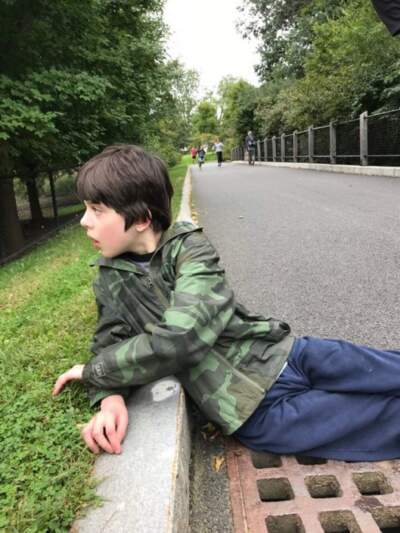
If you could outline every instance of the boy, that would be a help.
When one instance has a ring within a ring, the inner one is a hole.
[[[120,453],[128,421],[124,398],[132,387],[148,383],[166,375],[176,374],[189,394],[209,419],[253,449],[281,453],[295,453],[344,460],[383,460],[400,456],[400,432],[398,428],[400,409],[400,352],[376,350],[341,341],[292,336],[288,325],[281,321],[252,314],[235,301],[234,294],[227,284],[217,253],[199,228],[183,222],[170,225],[170,202],[172,191],[166,168],[159,159],[134,146],[123,145],[109,147],[82,167],[77,178],[77,191],[87,208],[81,223],[102,255],[99,261],[99,276],[94,284],[99,316],[92,349],[94,356],[86,365],[77,365],[60,376],[52,392],[57,395],[69,380],[82,380],[88,387],[92,406],[100,402],[100,410],[83,430],[83,438],[92,452]]]

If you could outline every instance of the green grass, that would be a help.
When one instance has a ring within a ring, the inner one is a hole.
[[[62,395],[54,400],[51,396],[52,386],[57,376],[75,363],[85,361],[88,356],[88,349],[96,318],[96,314],[91,285],[95,270],[87,266],[94,253],[90,243],[78,226],[71,226],[59,233],[57,237],[38,248],[30,254],[0,269],[0,406],[2,414],[0,420],[0,531],[20,533],[67,532],[75,518],[81,514],[87,506],[98,502],[90,475],[95,457],[84,447],[79,434],[79,424],[86,422],[92,416],[85,394],[79,385],[68,386]],[[170,170],[176,193],[173,209],[176,216],[179,205],[184,176],[190,159],[184,158],[181,164]]]

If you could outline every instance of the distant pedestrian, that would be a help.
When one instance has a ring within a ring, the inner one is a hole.
[[[256,140],[254,135],[252,131],[250,130],[247,135],[245,139],[245,148],[248,153],[248,159],[249,165],[254,165],[255,157]]]
[[[192,147],[191,150],[191,155],[193,164],[195,163],[198,150],[196,149],[198,148]]]
[[[217,157],[218,164],[219,168],[222,164],[223,158],[223,143],[218,139],[216,139],[214,146]]]
[[[202,164],[205,162],[206,152],[203,146],[202,147],[201,145],[197,151],[198,164],[201,171]]]

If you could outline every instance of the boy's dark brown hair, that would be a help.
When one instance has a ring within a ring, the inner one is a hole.
[[[112,208],[125,218],[125,231],[136,222],[144,221],[150,218],[155,231],[167,230],[171,223],[171,201],[173,190],[166,166],[160,158],[135,145],[121,144],[106,147],[102,152],[89,160],[80,168],[76,182],[77,194],[82,201],[88,201],[94,203],[102,203]]]

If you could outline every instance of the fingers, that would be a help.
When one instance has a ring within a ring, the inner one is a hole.
[[[61,391],[64,387],[66,383],[70,380],[69,373],[69,371],[66,372],[58,377],[53,388],[52,393],[53,396],[57,396]]]
[[[109,417],[107,417],[100,411],[96,416],[94,420],[92,432],[92,437],[100,447],[102,449],[107,452],[111,454],[113,453],[113,449],[108,439],[105,434],[105,432],[107,425],[111,433],[111,422],[105,419]]]
[[[81,435],[86,445],[93,453],[98,454],[100,453],[100,449],[93,437],[92,434],[93,418],[83,429],[81,432]]]
[[[96,454],[103,450],[111,454],[117,454],[121,453],[121,441],[126,432],[127,422],[122,421],[122,427],[117,434],[116,427],[117,417],[112,413],[108,413],[98,412],[84,428],[81,433],[83,439],[86,445],[92,452]]]
[[[125,408],[119,415],[117,421],[117,430],[116,434],[120,444],[121,444],[126,434],[127,429],[128,425],[128,412]]]
[[[112,453],[120,454],[122,450],[121,449],[121,440],[118,435],[116,429],[114,422],[113,420],[112,423],[107,424],[105,428],[105,433],[109,443],[111,447]]]
[[[84,366],[85,365],[79,364],[73,366],[73,367],[61,375],[60,375],[55,384],[53,388],[52,395],[55,396],[59,394],[64,387],[66,383],[72,380],[81,380]]]

